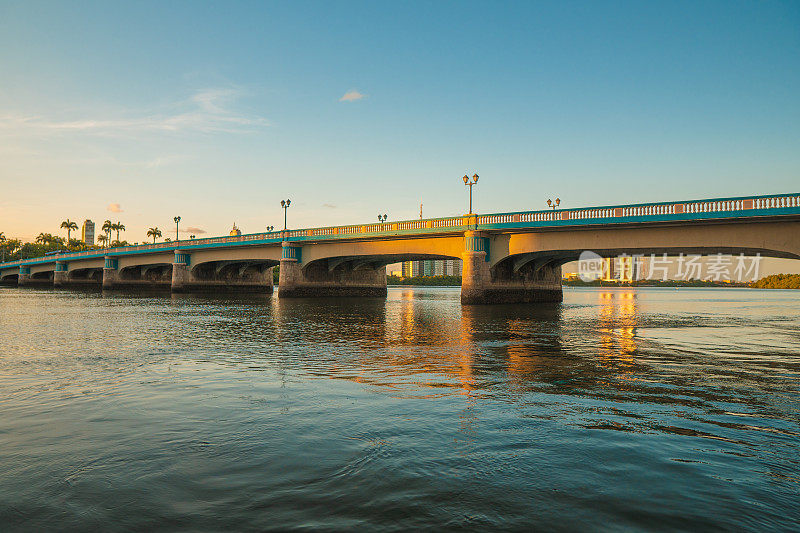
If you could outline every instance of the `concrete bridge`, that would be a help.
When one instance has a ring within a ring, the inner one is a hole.
[[[386,296],[385,265],[405,260],[463,258],[462,304],[516,302],[561,301],[561,266],[588,250],[607,258],[623,254],[741,254],[800,259],[800,193],[778,195],[700,200],[573,209],[475,215],[359,225],[314,228],[123,247],[63,254],[0,264],[0,282],[59,287],[101,286],[105,289],[163,287],[176,292],[215,289],[273,292],[272,267],[280,265],[278,297],[363,296]]]

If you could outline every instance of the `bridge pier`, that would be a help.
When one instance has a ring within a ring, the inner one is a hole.
[[[490,268],[490,238],[482,232],[469,230],[464,233],[465,249],[462,255],[463,261],[461,301],[465,305],[474,305],[507,303],[559,302],[563,300],[560,265],[536,265],[532,263],[515,272],[513,261],[506,260]]]
[[[103,270],[102,283],[103,290],[116,288],[118,277],[118,260],[110,256],[106,256]]]
[[[339,297],[387,297],[386,273],[384,267],[358,269],[346,266],[330,269],[326,261],[315,261],[308,265],[302,266],[302,248],[285,241],[282,245],[282,252],[280,264],[278,298]]]
[[[53,277],[53,283],[54,287],[65,287],[68,283],[68,264],[63,261],[55,261],[55,269]]]
[[[183,251],[175,250],[175,258],[172,267],[172,273],[171,288],[172,292],[185,292],[188,288],[191,276],[190,269],[190,254]]]
[[[24,286],[29,284],[31,279],[31,272],[30,267],[21,265],[19,268],[19,272],[18,276],[17,281],[18,286]]]

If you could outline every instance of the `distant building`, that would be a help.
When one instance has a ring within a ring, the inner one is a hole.
[[[83,223],[81,233],[81,239],[84,244],[89,245],[94,245],[95,235],[95,225],[93,221],[86,219]]]
[[[622,255],[615,258],[603,258],[603,270],[601,280],[606,281],[629,282],[647,278],[647,259],[641,256],[632,256]]]
[[[413,277],[421,275],[420,272],[420,261],[406,261],[402,263],[402,277]]]
[[[462,262],[459,258],[449,260],[428,260],[408,261],[402,262],[402,277],[429,276],[461,276],[462,270]]]
[[[442,261],[443,265],[443,275],[452,276],[462,276],[462,268],[463,264],[461,259],[449,259]]]
[[[238,236],[242,235],[242,233],[238,227],[236,225],[234,221],[234,223],[232,229],[229,234],[231,236]]]

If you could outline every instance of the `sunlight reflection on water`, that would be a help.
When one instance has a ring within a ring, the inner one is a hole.
[[[798,527],[800,376],[800,292],[711,289],[567,289],[562,305],[461,307],[457,288],[391,288],[387,299],[280,300],[271,297],[145,296],[2,288],[0,292],[0,465],[0,523],[19,529],[157,528],[172,529],[277,529],[302,526],[335,529],[366,525],[374,529],[469,527],[529,528],[538,524],[581,530],[603,523],[634,527],[787,529]]]

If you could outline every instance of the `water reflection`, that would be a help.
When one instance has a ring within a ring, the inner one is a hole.
[[[185,521],[189,529],[272,529],[297,525],[312,509],[319,528],[343,529],[358,523],[376,528],[471,527],[526,529],[533,515],[582,530],[608,519],[635,529],[659,523],[678,528],[689,522],[729,530],[742,502],[759,501],[746,510],[756,523],[789,530],[799,482],[800,307],[796,296],[729,291],[684,293],[642,289],[567,290],[564,304],[461,307],[457,289],[390,289],[387,299],[284,300],[253,295],[71,294],[61,291],[7,291],[0,298],[0,432],[8,441],[0,450],[0,462],[13,467],[0,477],[0,509],[17,508],[52,519],[65,505],[45,495],[61,494],[75,506],[99,514],[102,500],[110,518],[135,530],[199,501],[214,503],[199,513],[206,522]],[[117,497],[129,483],[132,492],[122,505],[97,498],[104,491]],[[666,523],[661,506],[683,521]],[[240,521],[218,521],[234,512]],[[186,501],[164,508],[186,493]],[[708,507],[724,511],[709,517]],[[476,523],[463,517],[486,517]]]

